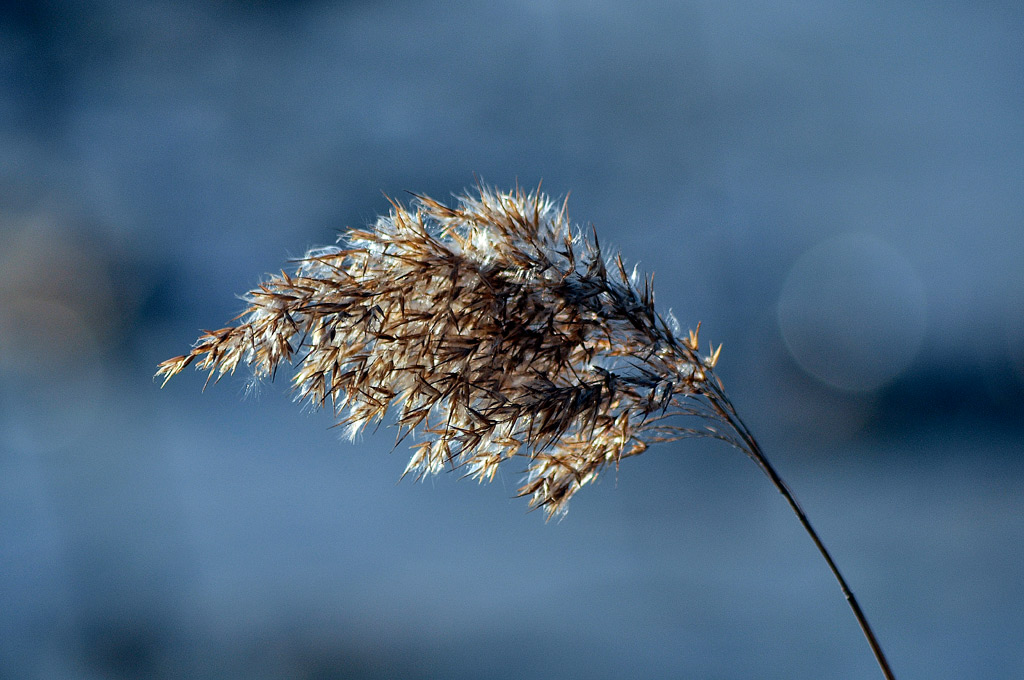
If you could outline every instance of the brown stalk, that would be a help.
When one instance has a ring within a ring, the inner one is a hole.
[[[787,502],[829,567],[856,619],[886,680],[896,680],[883,651],[855,596],[834,560],[790,489],[764,454],[759,444],[735,410],[728,398],[719,390],[709,396],[709,402],[721,418],[730,425],[743,444],[740,448],[758,465]]]

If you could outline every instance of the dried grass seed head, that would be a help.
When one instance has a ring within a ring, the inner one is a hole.
[[[293,364],[296,398],[317,407],[330,406],[351,436],[394,411],[400,439],[413,438],[413,454],[405,472],[419,476],[457,467],[481,481],[492,480],[501,461],[514,457],[527,458],[526,478],[519,492],[551,515],[563,512],[570,497],[606,466],[645,450],[648,444],[693,435],[722,436],[714,424],[723,417],[703,397],[721,392],[712,372],[719,352],[700,357],[696,330],[683,339],[655,310],[651,280],[628,275],[620,257],[605,259],[594,233],[592,240],[570,225],[565,203],[557,204],[539,192],[501,192],[482,186],[475,195],[461,196],[453,208],[419,195],[408,209],[397,203],[369,229],[347,232],[343,245],[309,251],[292,275],[281,271],[244,296],[248,306],[236,325],[203,334],[189,353],[161,363],[157,374],[167,380],[193,362],[216,380],[246,363],[257,377],[273,376],[280,363]],[[700,425],[691,428],[671,419],[679,415],[699,416]]]

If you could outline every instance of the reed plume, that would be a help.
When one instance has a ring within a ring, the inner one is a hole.
[[[203,333],[189,353],[163,362],[156,373],[166,381],[193,363],[215,381],[245,363],[257,377],[272,377],[282,362],[293,365],[295,398],[316,408],[329,406],[351,437],[393,412],[399,441],[411,439],[413,452],[405,472],[419,478],[453,468],[481,481],[491,481],[502,461],[522,457],[527,471],[519,493],[550,517],[564,513],[571,497],[608,467],[644,451],[652,443],[707,435],[731,443],[755,461],[787,500],[835,575],[887,679],[894,677],[851,591],[800,507],[734,409],[714,371],[722,346],[700,354],[699,327],[682,334],[673,318],[656,313],[651,278],[628,272],[620,256],[605,258],[595,232],[589,236],[570,224],[565,202],[557,204],[538,191],[501,192],[482,186],[450,207],[424,196],[415,196],[409,208],[397,203],[369,229],[348,231],[342,245],[311,250],[290,274],[282,271],[246,294],[247,308],[230,327]]]

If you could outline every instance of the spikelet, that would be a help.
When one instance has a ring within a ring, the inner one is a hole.
[[[189,354],[161,362],[157,375],[166,381],[193,362],[216,380],[245,363],[257,377],[273,376],[280,363],[293,364],[296,398],[315,407],[330,407],[351,436],[393,412],[400,440],[410,437],[414,451],[405,472],[420,477],[456,467],[480,481],[492,480],[500,463],[515,456],[526,458],[526,478],[518,492],[550,516],[564,512],[570,497],[608,466],[644,451],[650,443],[695,435],[713,435],[745,448],[726,426],[728,414],[707,398],[721,392],[713,371],[721,348],[701,357],[696,330],[683,337],[655,311],[651,280],[628,276],[620,256],[605,260],[595,233],[590,240],[570,225],[565,202],[558,206],[540,192],[501,192],[480,186],[476,195],[460,197],[455,208],[418,195],[408,209],[398,203],[369,230],[349,231],[342,246],[315,249],[298,261],[295,273],[273,276],[245,296],[248,306],[237,325],[204,333]],[[698,416],[698,425],[688,428],[673,416]]]

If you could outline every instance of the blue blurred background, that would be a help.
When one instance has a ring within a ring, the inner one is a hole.
[[[244,376],[201,391],[203,376],[189,371],[161,391],[151,378],[158,361],[184,352],[202,328],[219,328],[242,308],[236,295],[348,226],[362,227],[407,190],[445,198],[475,183],[536,186],[570,199],[571,215],[656,278],[660,306],[724,347],[720,368],[727,390],[803,503],[858,595],[900,678],[1024,678],[1024,461],[1024,6],[1015,1],[891,2],[407,2],[70,1],[5,3],[0,11],[0,678],[868,678],[881,676],[831,575],[781,498],[743,455],[711,441],[686,441],[654,448],[576,496],[564,521],[547,524],[514,495],[520,471],[511,467],[490,487],[442,477],[396,484],[407,458],[389,431],[341,443],[328,415],[306,413],[291,403],[283,379],[246,398]]]

